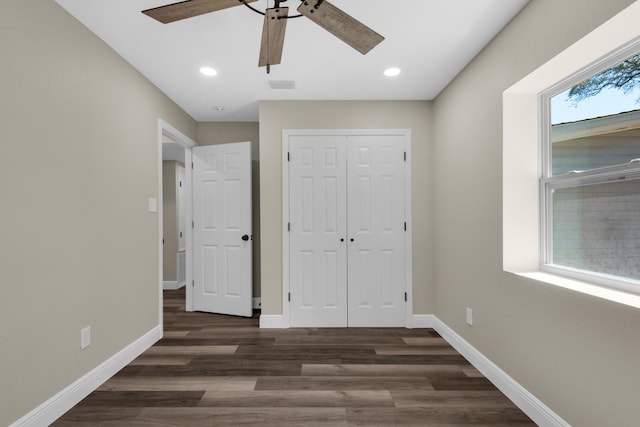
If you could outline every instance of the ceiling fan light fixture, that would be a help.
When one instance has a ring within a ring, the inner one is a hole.
[[[200,71],[200,73],[206,76],[215,76],[217,75],[217,71],[214,69],[210,67],[201,67],[199,71]]]
[[[390,67],[392,68],[388,68],[384,71],[384,75],[388,77],[393,77],[397,76],[401,73],[401,69],[396,67]]]
[[[272,65],[280,64],[282,53],[287,19],[293,18],[306,17],[359,52],[364,55],[383,41],[384,37],[326,0],[301,0],[297,15],[289,15],[289,7],[280,6],[289,0],[274,0],[274,8],[266,8],[264,12],[255,8],[249,4],[259,0],[183,0],[179,2],[141,11],[146,15],[160,22],[165,24],[241,5],[245,6],[257,13],[264,16],[262,39],[259,60],[259,67],[266,66],[268,74]],[[201,68],[200,72],[210,77],[216,75],[216,70]]]

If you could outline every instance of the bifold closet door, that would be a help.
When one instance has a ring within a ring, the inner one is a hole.
[[[290,325],[294,327],[347,327],[347,294],[346,165],[346,138],[342,136],[296,136],[289,139],[290,243]]]
[[[372,135],[353,136],[318,135],[314,136],[291,136],[289,142],[290,296],[290,325],[294,327],[397,327],[405,325],[405,229],[404,136]]]
[[[348,325],[366,327],[405,327],[405,193],[405,159],[404,136],[369,136],[350,136],[347,141],[348,221],[347,225],[349,237],[348,264]]]

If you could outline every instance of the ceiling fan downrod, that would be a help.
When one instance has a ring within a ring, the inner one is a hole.
[[[237,0],[241,3],[247,7],[251,10],[263,16],[267,15],[266,14],[266,13],[260,10],[255,8],[249,4],[244,0]],[[297,14],[299,15],[285,16],[280,16],[276,19],[289,19],[298,18],[304,16],[301,14]],[[274,9],[276,9],[280,7],[280,3],[283,3],[289,0],[276,0],[275,2]],[[320,3],[325,0],[320,0],[319,4]],[[304,0],[301,1],[304,2]]]

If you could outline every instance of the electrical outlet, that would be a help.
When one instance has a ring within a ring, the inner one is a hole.
[[[466,323],[470,326],[474,325],[473,324],[473,313],[472,309],[467,307],[466,310]]]
[[[81,330],[80,345],[81,350],[86,348],[90,345],[91,341],[91,329],[89,325],[88,327],[86,327]]]

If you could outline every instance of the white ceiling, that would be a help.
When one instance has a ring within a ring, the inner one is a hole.
[[[524,7],[528,0],[330,0],[335,5],[384,36],[386,40],[364,56],[304,17],[289,20],[281,65],[272,66],[270,74],[257,66],[263,18],[242,5],[228,9],[168,24],[162,24],[142,14],[142,10],[173,3],[177,0],[55,0],[63,7],[102,39],[197,121],[258,121],[258,100],[432,100],[496,34]],[[296,88],[292,90],[269,89],[269,81],[295,80]],[[383,70],[391,66],[401,67],[402,74],[394,79],[383,76]],[[219,72],[216,77],[205,77],[197,71],[203,66],[211,66]],[[273,0],[259,0],[251,5],[262,10],[273,5]],[[290,0],[281,6],[290,6],[290,14],[294,14],[299,2]]]

